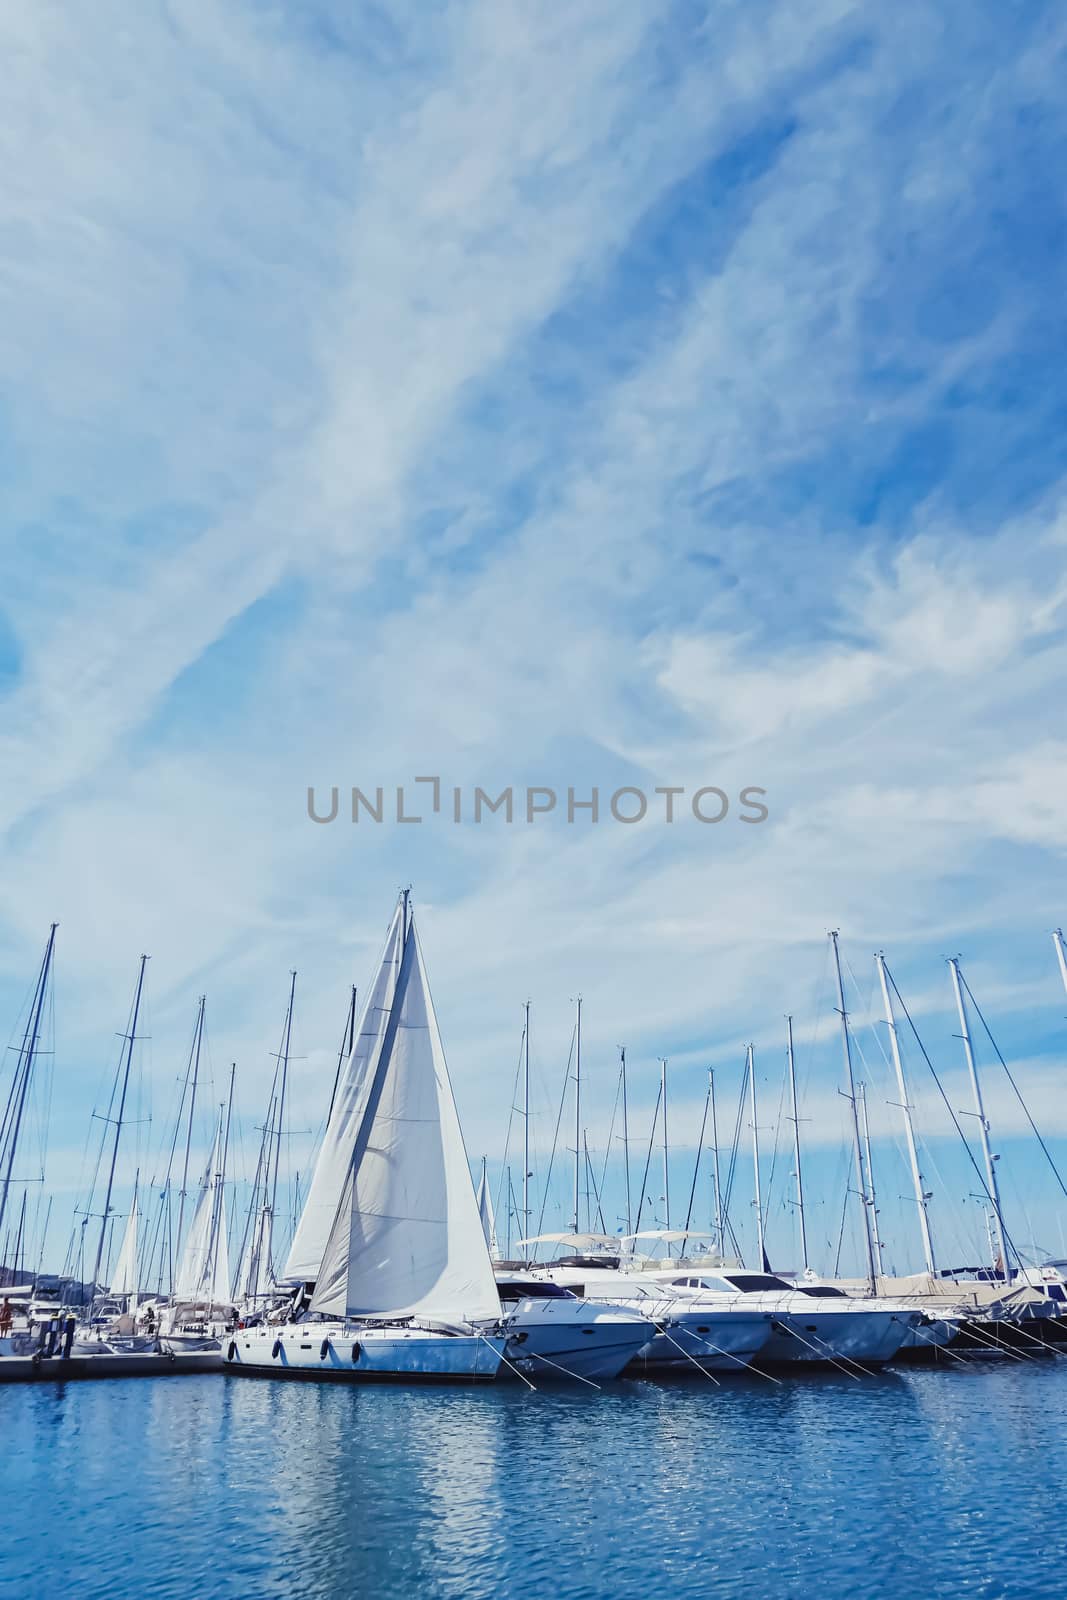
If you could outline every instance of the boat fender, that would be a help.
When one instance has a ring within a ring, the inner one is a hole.
[[[281,1353],[282,1349],[282,1344],[280,1339],[275,1339],[272,1349],[272,1359],[277,1359]]]
[[[328,1356],[330,1349],[330,1342],[328,1338],[324,1338],[320,1347],[320,1360],[324,1360]]]
[[[231,1339],[228,1349],[227,1356],[227,1360],[231,1362],[235,1361],[237,1357],[237,1342]]]
[[[354,1364],[359,1361],[361,1355],[362,1349],[360,1342],[356,1341],[352,1347],[352,1360]]]
[[[175,1352],[171,1349],[166,1352],[167,1358],[172,1364],[176,1361],[176,1356]]]

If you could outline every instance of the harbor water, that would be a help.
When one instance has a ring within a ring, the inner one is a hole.
[[[0,1484],[0,1594],[76,1593],[80,1600],[258,1600],[262,1597],[423,1596],[456,1597],[658,1595],[881,1597],[1052,1597],[1067,1594],[1067,1361],[1059,1358],[887,1372],[857,1380],[835,1372],[785,1380],[622,1382],[592,1390],[358,1388],[210,1377],[14,1385],[1,1394],[4,1442]]]

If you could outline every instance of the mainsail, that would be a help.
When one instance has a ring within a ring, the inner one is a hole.
[[[202,1181],[198,1201],[181,1256],[174,1292],[177,1300],[227,1303],[230,1297],[230,1274],[227,1243],[227,1225],[222,1173],[220,1164],[222,1129],[221,1120]]]
[[[403,938],[402,906],[398,905],[387,935],[375,982],[369,990],[352,1050],[346,1062],[334,1097],[334,1106],[319,1153],[308,1193],[281,1278],[286,1283],[313,1282],[317,1277],[337,1211],[338,1199],[345,1182],[364,1106],[361,1092],[369,1061],[376,1060],[390,1016],[399,969]]]
[[[482,1171],[477,1194],[477,1203],[483,1231],[490,1254],[494,1261],[499,1259],[499,1251],[496,1233],[494,1211],[487,1176],[487,1167],[486,1158],[482,1158]]]
[[[138,1212],[137,1195],[135,1189],[110,1289],[111,1295],[115,1297],[129,1297],[131,1302],[130,1310],[134,1310],[139,1292],[137,1254]]]
[[[416,930],[403,899],[386,951],[397,936],[402,954],[387,1020],[360,1073],[346,1075],[345,1141],[333,1140],[334,1216],[321,1263],[316,1263],[312,1311],[335,1317],[419,1315],[460,1322],[497,1320],[500,1307]]]

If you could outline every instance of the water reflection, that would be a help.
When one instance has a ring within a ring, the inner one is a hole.
[[[1024,1598],[1059,1595],[1063,1516],[1058,1501],[1067,1455],[1058,1420],[1067,1396],[1067,1366],[1049,1362],[997,1368],[891,1374],[856,1382],[837,1372],[774,1384],[755,1379],[617,1384],[592,1392],[358,1388],[202,1378],[9,1388],[2,1395],[8,1449],[0,1470],[0,1588],[39,1594],[72,1587],[85,1600],[301,1596],[414,1595],[468,1600],[543,1592],[576,1600],[635,1592],[843,1597],[970,1593]]]

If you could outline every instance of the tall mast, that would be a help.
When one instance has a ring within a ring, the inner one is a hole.
[[[632,1230],[632,1210],[630,1176],[629,1154],[628,1116],[626,1069],[626,1048],[624,1044],[620,1047],[621,1063],[621,1082],[623,1125],[624,1165],[626,1201],[626,1231],[628,1235]]]
[[[231,1063],[228,1099],[226,1104],[223,1137],[221,1143],[221,1162],[216,1174],[216,1185],[212,1237],[212,1268],[209,1280],[214,1294],[221,1234],[223,1230],[225,1213],[224,1196],[234,1088],[235,1063]]]
[[[830,933],[833,948],[842,1032],[843,1057],[847,1087],[847,1097],[851,1106],[856,1179],[862,1208],[870,1294],[876,1294],[876,1260],[869,1201],[866,1188],[857,1099],[852,1062],[848,1020],[845,1004],[837,930]]]
[[[1067,949],[1064,942],[1064,935],[1061,929],[1057,928],[1053,934],[1054,945],[1057,953],[1058,963],[1065,991],[1067,991]]]
[[[183,1221],[187,1189],[194,1116],[204,1024],[206,998],[201,995],[198,1005],[197,1021],[194,1030],[192,1083],[184,1158],[182,1183],[179,1200],[179,1212],[177,1234],[177,1251],[181,1251],[183,1238]],[[172,1259],[171,1291],[174,1291]]]
[[[331,1098],[326,1121],[328,1125],[332,1115],[344,1062],[351,1054],[354,1043],[354,1033],[356,1017],[357,987],[352,985],[348,1014],[340,1048]]]
[[[867,1106],[866,1087],[861,1083],[858,1090],[867,1176],[867,1182],[873,1225],[873,1243],[877,1276],[881,1277],[883,1273],[880,1236],[878,1224],[878,1214]]]
[[[575,1051],[575,1150],[574,1173],[574,1230],[576,1234],[579,1230],[580,1184],[582,1140],[581,1135],[581,1017],[582,999],[579,994],[576,1003]]]
[[[530,1000],[526,1001],[524,1009],[525,1014],[524,1027],[524,1105],[523,1114],[524,1136],[524,1158],[522,1192],[522,1240],[528,1239],[530,1234],[529,1182],[530,1176],[530,1140],[529,1133],[530,1111]],[[529,1254],[529,1244],[523,1244],[524,1254],[527,1258]]]
[[[685,1244],[688,1249],[688,1235],[690,1230],[698,1180],[710,1103],[711,1087],[710,1082],[705,1099],[698,1139],[692,1180],[685,1222],[685,1230],[687,1237]]]
[[[928,1198],[921,1175],[911,1107],[899,1044],[898,1033],[891,998],[884,955],[879,952],[876,957],[893,1062],[902,1113],[904,1118],[905,1133],[910,1169],[922,1240],[924,1258],[927,1272],[932,1276],[936,1276],[936,1266],[927,1205]]]
[[[662,1157],[665,1213],[664,1226],[669,1233],[670,1228],[669,1160],[667,1089],[667,1058],[660,1058],[661,1070],[661,1093],[663,1117]],[[666,1249],[669,1256],[671,1252],[671,1244],[668,1239]]]
[[[101,1227],[92,1277],[92,1292],[95,1296],[109,1218],[115,1170],[127,1093],[145,972],[148,956],[142,953],[135,995],[130,1032],[126,1037],[125,1059],[122,1069],[122,1083],[115,1126],[108,1180],[101,1219]]]
[[[787,1057],[794,1141],[795,1176],[797,1200],[797,1210],[803,1267],[805,1273],[809,1268],[809,1263],[806,1233],[799,1124],[795,1072],[792,1015],[786,1017],[787,1025]]]
[[[720,1259],[724,1254],[722,1200],[720,1187],[719,1156],[714,1078],[714,1069],[709,1067],[709,1101],[712,1129],[713,1173],[713,1190],[715,1229]]]
[[[759,1258],[759,1270],[765,1270],[767,1266],[761,1194],[756,1089],[754,1059],[754,1047],[751,1043],[747,1048],[747,1067],[749,1084],[754,1176],[754,1203],[756,1215],[757,1239]]]
[[[7,1144],[6,1163],[0,1193],[0,1230],[6,1212],[16,1150],[34,1062],[39,1042],[42,1015],[53,954],[57,924],[52,923],[36,984],[19,1055],[19,1061],[5,1113],[2,1132]]]
[[[990,1145],[990,1124],[986,1118],[970,1033],[957,958],[950,958],[949,963],[961,1029],[961,1033],[979,1126],[990,1199],[994,1214],[993,1223],[1001,1268],[1005,1281],[1010,1282],[1011,1274],[1006,1235],[1004,1227],[1001,1200],[995,1165],[996,1159]]]
[[[277,1193],[279,1177],[280,1157],[283,1134],[283,1121],[291,1041],[291,1036],[295,991],[296,970],[292,970],[290,989],[283,1032],[282,1047],[280,1054],[280,1076],[275,1141],[274,1164],[270,1203],[272,1224],[277,1220]],[[405,918],[404,923],[405,943],[407,923],[406,912],[408,891],[404,890]]]

